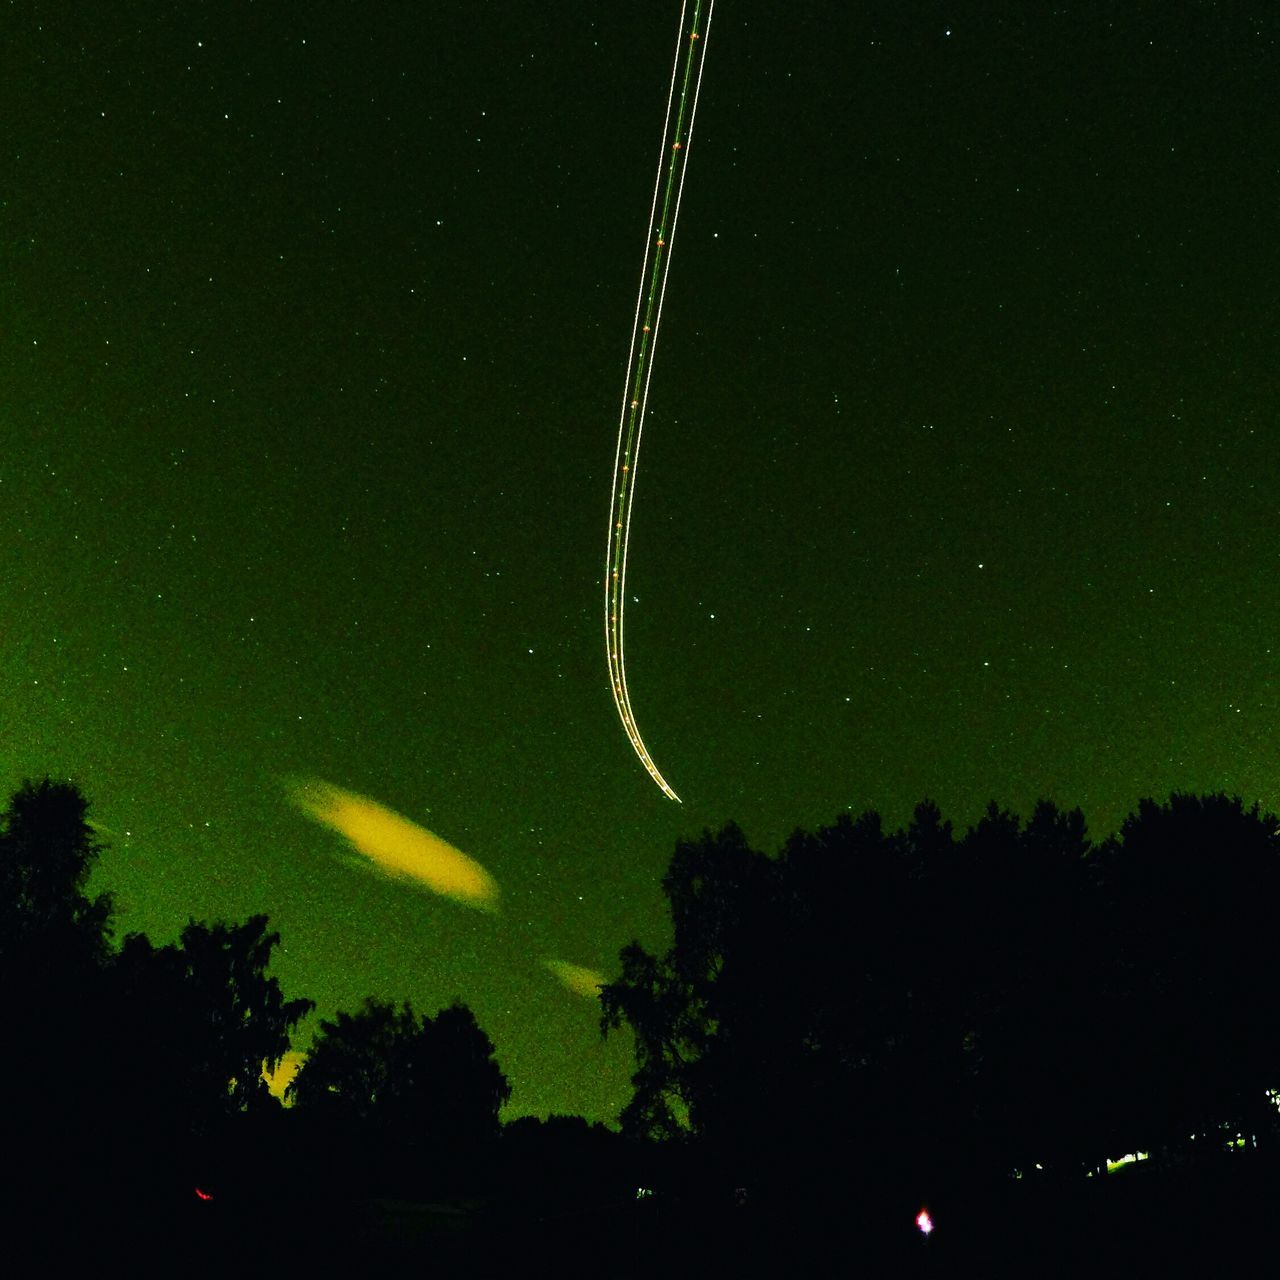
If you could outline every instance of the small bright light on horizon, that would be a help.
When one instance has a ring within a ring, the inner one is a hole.
[[[917,1215],[915,1219],[916,1224],[921,1233],[927,1237],[933,1230],[933,1221],[927,1209],[922,1209]]]

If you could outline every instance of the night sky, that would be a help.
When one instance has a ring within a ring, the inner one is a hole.
[[[1145,795],[1224,789],[1280,809],[1277,282],[1280,278],[1280,15],[1264,3],[721,3],[716,7],[654,372],[630,546],[626,650],[630,690],[645,742],[685,804],[665,800],[632,753],[610,699],[603,631],[603,569],[618,416],[679,3],[48,3],[18,0],[0,22],[0,783],[49,774],[79,782],[109,843],[93,885],[118,895],[117,928],[171,941],[185,921],[267,913],[284,940],[273,965],[288,995],[315,998],[320,1019],[374,994],[432,1012],[460,996],[492,1038],[514,1090],[506,1116],[557,1111],[610,1120],[629,1097],[630,1037],[600,1041],[596,1008],[557,979],[546,960],[612,973],[622,944],[668,941],[660,880],[677,839],[734,819],[770,853],[791,830],[876,806],[894,827],[927,795],[963,827],[993,798],[1026,815],[1037,796],[1082,809],[1101,838]],[[292,799],[300,778],[357,793],[426,828],[482,865],[501,894],[492,910],[372,874]]]

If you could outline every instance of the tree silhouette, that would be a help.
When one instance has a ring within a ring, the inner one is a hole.
[[[673,923],[673,946],[659,958],[634,942],[620,953],[621,975],[602,989],[602,1031],[630,1024],[636,1043],[635,1093],[621,1120],[632,1135],[695,1142],[738,1176],[789,1182],[949,1185],[1041,1167],[1064,1176],[1079,1175],[1131,1150],[1216,1150],[1237,1133],[1268,1142],[1277,1132],[1269,1091],[1280,1082],[1280,1022],[1274,1017],[1280,962],[1273,945],[1272,913],[1280,891],[1280,839],[1275,818],[1222,796],[1175,796],[1164,806],[1145,800],[1114,839],[1092,846],[1082,814],[1039,802],[1028,824],[994,804],[959,840],[933,804],[921,804],[906,829],[886,835],[875,813],[791,837],[775,860],[752,851],[736,826],[677,846],[664,884]]]
[[[278,938],[262,914],[238,924],[189,922],[176,943],[159,947],[137,933],[111,951],[111,898],[86,892],[98,848],[79,789],[47,780],[21,787],[0,819],[0,974],[7,986],[6,1052],[0,1055],[0,1197],[26,1211],[101,1184],[104,1216],[213,1177],[223,1204],[250,1188],[267,1153],[285,1152],[298,1172],[290,1192],[294,1207],[372,1192],[427,1199],[467,1192],[510,1196],[509,1228],[539,1230],[547,1246],[569,1248],[581,1214],[595,1214],[598,1242],[635,1225],[623,1212],[639,1177],[693,1207],[697,1188],[719,1187],[719,1211],[738,1221],[730,1188],[749,1187],[752,1204],[778,1202],[793,1222],[859,1218],[861,1234],[892,1204],[959,1194],[1018,1174],[1094,1188],[1079,1177],[1134,1149],[1183,1165],[1280,1139],[1274,1090],[1280,1085],[1280,961],[1272,922],[1280,890],[1280,827],[1275,816],[1220,794],[1142,801],[1112,838],[1092,844],[1082,815],[1041,800],[1027,823],[994,803],[960,836],[928,800],[902,829],[888,833],[874,811],[790,836],[774,858],[753,849],[735,824],[677,844],[662,885],[671,911],[672,945],[660,956],[633,942],[620,953],[620,975],[601,990],[601,1031],[631,1027],[636,1045],[635,1090],[618,1136],[569,1116],[498,1126],[511,1089],[470,1009],[458,1002],[430,1017],[378,999],[324,1023],[290,1090],[293,1112],[270,1100],[260,1073],[280,1060],[312,1001],[287,999],[267,972]],[[664,1217],[673,1239],[701,1220],[702,1207]]]
[[[713,1126],[731,1079],[708,1061],[725,1018],[724,1003],[732,1003],[744,984],[722,976],[727,957],[744,955],[737,942],[755,923],[751,910],[767,898],[774,870],[766,858],[749,848],[740,829],[731,823],[715,835],[705,832],[701,840],[679,842],[663,883],[672,916],[674,944],[662,960],[651,956],[636,942],[621,951],[622,977],[601,989],[602,1029],[606,1034],[626,1021],[634,1031],[637,1069],[633,1077],[635,1093],[622,1118],[624,1132],[637,1137],[671,1138],[685,1131]]]
[[[288,1050],[290,1032],[313,1006],[311,1000],[284,1000],[277,980],[266,973],[278,935],[267,931],[267,918],[259,914],[239,924],[189,922],[177,943],[156,948],[143,934],[129,935],[100,982],[91,1063],[81,1074],[95,1111],[84,1126],[110,1154],[98,1174],[112,1196],[148,1200],[190,1196],[192,1185],[215,1185],[221,1198],[253,1186],[260,1174],[251,1167],[268,1125],[264,1113],[280,1110],[260,1076]]]
[[[190,1060],[204,1095],[219,1099],[222,1111],[242,1111],[270,1096],[262,1076],[264,1064],[273,1070],[290,1048],[290,1030],[315,1007],[311,999],[284,1000],[277,978],[265,975],[272,952],[281,935],[267,932],[267,915],[253,915],[241,925],[190,923],[183,929],[178,950],[184,990],[197,1015],[190,1030]]]
[[[22,783],[0,820],[0,974],[6,997],[5,1053],[0,1054],[0,1144],[7,1156],[2,1176],[15,1180],[0,1195],[26,1194],[28,1187],[47,1186],[66,1177],[67,1161],[98,1156],[104,1145],[95,1123],[97,1102],[88,1072],[101,1046],[103,969],[109,952],[111,901],[106,893],[90,899],[85,890],[100,847],[87,821],[88,803],[75,785],[47,780]]]
[[[339,1012],[333,1020],[322,1020],[316,1039],[288,1090],[300,1117],[322,1127],[330,1143],[348,1152],[347,1175],[366,1176],[380,1166],[380,1178],[438,1185],[443,1168],[461,1182],[473,1175],[481,1152],[498,1137],[498,1113],[511,1094],[510,1085],[493,1056],[493,1046],[467,1007],[459,1002],[431,1017],[415,1015],[408,1001],[399,1006],[369,997],[355,1014]]]
[[[606,1032],[628,1021],[636,1037],[635,1095],[622,1117],[624,1131],[651,1138],[690,1132],[713,1151],[728,1177],[765,1184],[796,1180],[797,1169],[811,1180],[873,1167],[882,1179],[905,1147],[917,1165],[926,1161],[926,1149],[946,1146],[939,1118],[954,1102],[961,1047],[951,973],[930,959],[941,940],[923,888],[925,870],[942,877],[951,844],[950,830],[931,806],[922,806],[910,830],[888,838],[874,813],[812,833],[795,832],[776,861],[751,850],[736,826],[677,846],[664,886],[671,904],[675,940],[664,958],[655,958],[634,942],[622,952],[622,977],[602,989],[602,1029]]]
[[[421,1118],[425,1137],[452,1145],[487,1142],[497,1136],[499,1111],[511,1096],[511,1086],[494,1058],[494,1047],[466,1005],[457,1002],[439,1011],[434,1019],[423,1018],[422,1033],[413,1039],[410,1060],[412,1087],[417,1104],[414,1120]]]
[[[963,840],[963,895],[957,899],[967,920],[982,925],[968,930],[963,986],[967,1005],[966,1072],[987,1163],[996,1170],[1046,1168],[1069,1172],[1105,1157],[1105,1136],[1113,1127],[1094,1105],[1084,1105],[1082,1087],[1088,1076],[1116,1069],[1111,1053],[1099,1051],[1095,1038],[1106,1017],[1108,951],[1101,935],[1089,860],[1092,848],[1079,810],[1063,813],[1042,800],[1024,830],[1016,817],[993,806]]]
[[[110,994],[114,1023],[116,1089],[138,1109],[180,1132],[207,1130],[221,1119],[270,1102],[262,1068],[273,1068],[290,1048],[290,1032],[315,1005],[309,999],[284,1000],[278,981],[265,973],[280,935],[268,932],[266,915],[255,915],[238,925],[188,922],[177,944],[157,948],[143,935],[128,936],[113,967]]]
[[[1280,1080],[1280,1023],[1276,1019],[1280,960],[1274,944],[1274,908],[1280,897],[1280,837],[1275,816],[1220,794],[1201,797],[1176,793],[1163,805],[1146,799],[1099,852],[1099,874],[1115,975],[1117,1016],[1127,1027],[1126,1052],[1131,1064],[1116,1108],[1144,1118],[1143,1146],[1189,1153],[1194,1142],[1201,1150],[1218,1148],[1224,1136],[1274,1137],[1276,1114],[1266,1095]]]
[[[88,802],[76,786],[47,780],[22,784],[0,821],[0,972],[6,991],[6,1052],[0,1055],[0,1144],[6,1153],[3,1196],[26,1206],[57,1204],[64,1193],[81,1199],[90,1187],[104,1214],[120,1208],[140,1190],[190,1193],[189,1175],[197,1164],[208,1170],[213,1149],[229,1134],[228,1123],[253,1105],[272,1103],[260,1078],[264,1062],[276,1062],[288,1048],[290,1030],[312,1006],[309,1000],[284,1001],[276,980],[265,975],[278,935],[267,932],[265,915],[238,925],[189,923],[178,944],[157,948],[141,935],[128,936],[117,954],[110,947],[111,898],[86,889],[100,848],[88,819]]]
[[[13,796],[0,822],[0,965],[37,964],[61,967],[102,963],[109,951],[112,900],[106,892],[90,900],[84,891],[101,847],[88,823],[88,802],[74,783],[45,780],[38,783],[27,780]]]

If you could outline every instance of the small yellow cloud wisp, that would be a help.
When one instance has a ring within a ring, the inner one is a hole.
[[[544,964],[569,990],[583,997],[594,1000],[598,998],[600,989],[607,981],[604,975],[590,969],[567,962],[554,959],[545,959]]]
[[[436,893],[475,908],[492,911],[497,909],[498,885],[484,867],[425,828],[370,799],[319,780],[301,780],[289,784],[290,801],[309,818],[343,836],[355,850],[372,864],[371,868],[393,878],[413,880]]]

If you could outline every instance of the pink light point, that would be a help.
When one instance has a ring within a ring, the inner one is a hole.
[[[916,1224],[921,1233],[927,1236],[932,1232],[934,1224],[930,1215],[926,1209],[922,1209],[917,1215],[915,1219]]]

